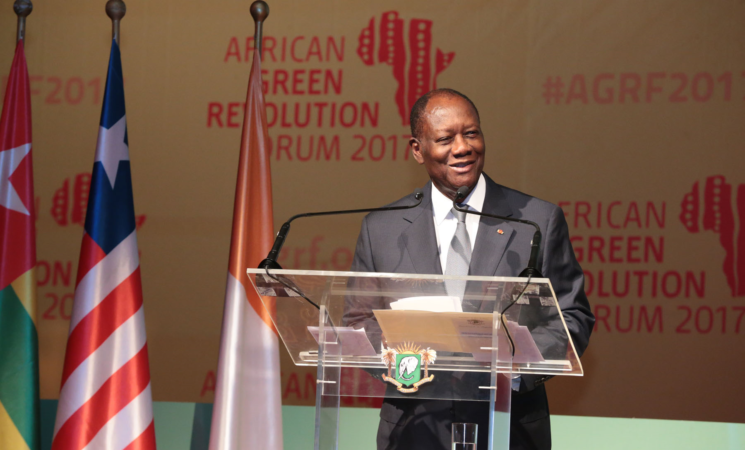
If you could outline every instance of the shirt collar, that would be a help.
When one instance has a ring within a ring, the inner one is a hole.
[[[449,216],[453,207],[453,202],[438,190],[433,183],[432,192],[433,213],[436,224],[439,225]],[[468,205],[469,209],[478,212],[482,212],[483,206],[485,199],[485,182],[484,175],[481,174],[475,187],[462,203]]]

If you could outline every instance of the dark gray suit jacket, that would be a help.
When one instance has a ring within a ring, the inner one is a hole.
[[[550,279],[558,299],[564,319],[577,351],[581,355],[587,346],[594,323],[594,318],[584,291],[584,277],[570,243],[567,226],[563,212],[558,206],[497,184],[485,175],[486,191],[483,212],[496,215],[531,220],[539,224],[543,235],[537,266],[544,276]],[[410,210],[371,213],[363,219],[351,271],[425,274],[442,274],[433,219],[431,196],[432,182],[424,186],[424,198],[420,206]],[[516,276],[527,266],[534,229],[530,226],[481,217],[468,274],[476,276]],[[523,375],[519,394],[513,396],[512,417],[514,425],[526,424],[545,418],[545,423],[526,429],[512,429],[511,448],[550,448],[550,432],[546,396],[542,384],[548,377]],[[381,418],[390,425],[386,431],[381,421],[381,429],[384,434],[389,432],[416,408],[422,411],[422,405],[416,406],[416,401],[386,401],[381,410]],[[372,330],[380,330],[371,311],[386,305],[361,305],[347,305],[344,320],[345,324]],[[403,438],[398,445],[381,446],[381,437],[379,432],[379,448],[410,448]],[[415,203],[412,193],[391,205],[404,205]]]

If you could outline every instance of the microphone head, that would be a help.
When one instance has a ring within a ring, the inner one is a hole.
[[[461,203],[461,201],[465,199],[467,196],[469,189],[467,186],[461,186],[457,191],[456,193],[455,200],[456,203]]]
[[[421,200],[423,197],[423,190],[420,188],[416,188],[414,191],[414,196],[417,201]]]

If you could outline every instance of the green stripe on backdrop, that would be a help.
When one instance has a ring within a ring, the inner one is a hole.
[[[604,418],[565,416],[551,416],[553,450],[745,450],[745,424],[637,419]],[[160,450],[208,450],[209,432],[212,404],[154,402],[157,444]],[[375,437],[379,419],[377,410],[362,408],[342,408],[339,450],[375,450]],[[313,447],[314,408],[307,406],[283,406],[284,450],[305,450]],[[42,450],[50,450],[57,400],[42,400]]]
[[[0,400],[31,450],[39,449],[39,418],[38,339],[36,327],[10,284],[0,292]]]
[[[155,420],[156,443],[158,449],[177,449],[190,450],[192,439],[192,424],[196,404],[192,403],[162,402],[154,402],[153,407],[154,420]]]
[[[211,420],[213,408],[213,404],[198,403],[195,407],[193,419],[192,432],[192,437],[190,450],[204,450],[208,449],[211,429]]]
[[[40,450],[50,450],[52,442],[58,400],[40,400],[40,419],[41,439],[40,437],[41,445]]]
[[[640,450],[666,449],[675,450],[745,450],[745,424],[641,419],[630,419],[563,416],[552,416],[551,420],[554,449],[580,449],[625,450],[629,449]]]

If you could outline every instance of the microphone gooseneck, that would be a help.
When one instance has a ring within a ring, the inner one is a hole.
[[[361,209],[315,212],[298,214],[293,216],[282,225],[276,237],[271,250],[265,259],[259,264],[258,268],[263,269],[282,269],[277,260],[282,247],[290,230],[290,223],[298,218],[330,215],[345,214],[360,213],[382,211],[390,211],[410,209],[414,208],[420,205],[424,196],[422,189],[418,188],[414,190],[414,196],[416,203],[405,206],[385,207]]]

